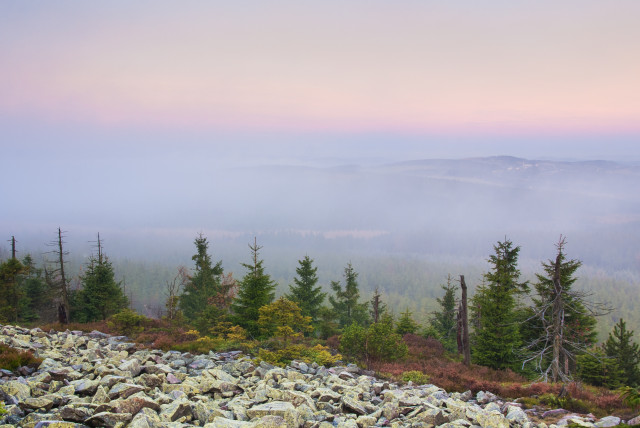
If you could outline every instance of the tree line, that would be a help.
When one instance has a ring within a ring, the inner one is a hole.
[[[581,261],[566,258],[564,237],[557,242],[555,257],[541,264],[542,269],[533,282],[522,280],[518,264],[520,248],[507,239],[494,245],[494,253],[487,258],[490,268],[467,303],[465,277],[460,275],[460,285],[450,275],[438,300],[438,308],[426,326],[417,325],[409,308],[396,317],[391,314],[377,289],[370,301],[364,301],[360,295],[357,272],[350,262],[345,265],[342,279],[330,282],[331,294],[318,285],[317,267],[308,255],[298,261],[295,277],[286,294],[275,300],[276,282],[266,273],[257,239],[249,245],[250,260],[242,265],[246,273],[239,280],[224,271],[221,261],[214,262],[209,252],[209,241],[201,234],[194,241],[196,249],[191,270],[181,266],[174,278],[166,284],[166,318],[171,322],[191,324],[202,334],[229,334],[256,339],[278,336],[288,342],[292,337],[309,336],[326,339],[340,334],[342,353],[366,364],[372,360],[401,358],[407,349],[401,338],[406,334],[419,334],[439,340],[449,352],[466,355],[465,361],[499,369],[509,369],[550,381],[565,381],[578,377],[593,384],[611,387],[640,384],[640,351],[623,319],[617,323],[604,344],[598,346],[595,329],[596,318],[611,310],[588,294],[572,289]],[[66,274],[63,234],[58,228],[57,240],[52,243],[52,260],[39,269],[29,254],[20,261],[15,257],[15,240],[12,240],[12,257],[0,264],[0,322],[34,322],[44,316],[56,316],[60,323],[104,320],[127,307],[128,301],[121,284],[115,280],[112,264],[104,253],[99,235],[95,247],[79,278],[80,287],[72,290]]]

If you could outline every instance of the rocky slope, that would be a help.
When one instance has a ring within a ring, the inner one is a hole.
[[[87,334],[78,331],[54,332],[0,325],[0,342],[21,349],[28,349],[44,361],[36,371],[20,369],[21,377],[5,371],[0,380],[0,397],[4,402],[7,413],[0,421],[4,426],[33,427],[170,427],[203,426],[208,428],[263,427],[361,427],[380,426],[403,427],[544,427],[544,423],[532,423],[525,412],[514,403],[504,403],[490,393],[448,393],[434,385],[408,386],[400,387],[363,374],[356,366],[325,368],[296,361],[285,369],[254,361],[237,353],[194,355],[186,353],[139,349],[123,337],[112,337],[96,331]],[[566,415],[557,425],[565,425],[573,419],[586,426],[615,426],[621,421],[617,418],[605,418],[595,423]]]

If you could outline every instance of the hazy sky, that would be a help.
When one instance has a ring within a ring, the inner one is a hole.
[[[140,219],[171,209],[176,217],[189,217],[199,197],[214,200],[222,195],[250,199],[226,181],[219,166],[246,166],[261,163],[293,163],[325,166],[346,163],[379,163],[424,158],[510,155],[534,158],[640,160],[640,0],[496,1],[248,1],[0,1],[0,154],[3,177],[0,194],[10,207],[0,210],[0,225],[29,224],[45,221],[64,225],[72,215],[89,220],[106,211],[102,224],[113,218],[129,219],[132,205]],[[278,192],[261,196],[277,204]]]
[[[155,149],[164,141],[203,145],[225,142],[328,141],[358,142],[358,147],[397,141],[409,144],[417,155],[430,144],[457,147],[461,157],[473,141],[503,152],[550,141],[585,141],[595,147],[605,141],[613,142],[617,157],[632,149],[640,134],[640,1],[521,1],[443,2],[419,1],[216,2],[190,1],[38,1],[20,2],[0,0],[0,118],[4,133],[2,145],[22,144],[49,145],[87,144],[106,138],[106,146],[137,136],[133,144]]]

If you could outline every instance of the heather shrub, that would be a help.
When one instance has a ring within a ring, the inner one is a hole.
[[[37,358],[29,351],[22,351],[0,343],[0,369],[4,369],[13,371],[20,367],[26,366],[37,368],[43,360]]]
[[[405,334],[403,338],[404,343],[408,346],[408,354],[413,357],[420,358],[428,358],[443,357],[445,353],[445,349],[441,342],[432,337],[425,337],[414,334]]]

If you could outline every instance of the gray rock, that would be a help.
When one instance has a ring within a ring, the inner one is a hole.
[[[59,413],[60,417],[66,421],[78,422],[82,422],[84,421],[93,415],[94,411],[93,409],[81,404],[71,404],[61,408]]]
[[[111,401],[109,404],[114,407],[116,413],[128,413],[135,415],[144,408],[149,408],[156,412],[160,411],[161,406],[141,391],[127,398]]]
[[[190,418],[192,415],[191,406],[188,400],[177,400],[172,403],[162,406],[162,409],[159,415],[162,420],[173,422],[184,417],[185,418]]]
[[[112,427],[121,426],[127,423],[132,419],[132,415],[128,413],[121,413],[102,412],[95,414],[83,422],[87,425],[95,427]]]
[[[5,399],[9,396],[15,397],[18,401],[22,401],[31,396],[31,388],[27,385],[21,382],[12,380],[4,384],[0,384],[0,395]]]
[[[476,414],[475,422],[483,428],[509,428],[510,424],[509,422],[501,413],[492,411],[493,412],[489,412],[483,411]]]
[[[162,421],[156,412],[152,410],[147,408],[143,408],[138,414],[136,414],[131,422],[128,426],[128,428],[152,428],[162,426]]]
[[[637,416],[627,421],[627,424],[630,425],[640,425],[640,415]]]
[[[496,401],[499,399],[492,393],[491,392],[479,391],[476,396],[476,401],[480,404],[485,404]]]
[[[117,368],[122,371],[129,372],[131,376],[131,377],[135,377],[139,375],[141,373],[142,369],[138,360],[134,359],[130,359],[130,360],[124,362]]]
[[[51,420],[53,421],[41,421],[35,424],[34,428],[46,428],[44,427],[53,428],[82,428],[86,425],[77,424],[73,422]]]
[[[524,411],[519,407],[515,406],[507,406],[507,412],[506,419],[515,423],[522,424],[528,421],[528,418]]]
[[[257,405],[246,410],[247,415],[250,419],[261,418],[264,416],[278,416],[283,418],[287,426],[298,426],[299,424],[298,415],[293,404],[288,402],[276,401]]]
[[[84,379],[80,379],[72,383],[75,389],[75,393],[78,395],[94,395],[100,385],[99,381],[95,380]]]
[[[595,426],[599,428],[612,427],[619,425],[621,423],[621,419],[618,417],[612,416],[602,417],[599,421],[595,422]]]
[[[252,427],[255,425],[248,422],[243,421],[233,420],[217,416],[212,422],[204,425],[205,428],[237,428]]]
[[[355,413],[359,415],[363,415],[368,414],[362,402],[352,397],[348,396],[342,396],[342,409],[346,412]]]
[[[136,393],[145,390],[142,386],[126,383],[118,383],[109,390],[108,395],[110,399],[121,398],[125,398]]]
[[[26,411],[30,411],[41,410],[48,411],[52,408],[54,403],[53,400],[47,398],[41,397],[36,398],[32,397],[28,397],[23,400],[19,403],[20,408]]]

